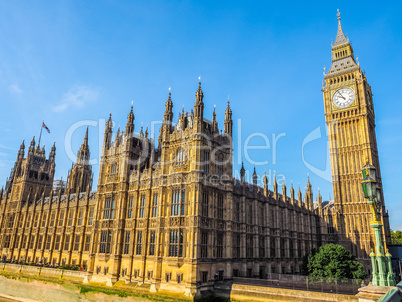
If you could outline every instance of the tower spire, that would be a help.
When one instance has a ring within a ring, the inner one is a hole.
[[[342,27],[341,23],[341,19],[339,9],[337,11],[338,28],[337,35],[335,41],[335,42],[333,45],[333,47],[335,47],[339,46],[343,44],[348,44],[349,42],[349,41],[345,36]]]

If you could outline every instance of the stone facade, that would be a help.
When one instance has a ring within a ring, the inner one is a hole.
[[[263,180],[263,187],[257,186],[257,175],[254,169],[253,183],[246,182],[244,167],[240,170],[241,180],[233,178],[232,113],[229,102],[226,109],[223,131],[219,131],[215,110],[211,121],[204,117],[203,93],[200,82],[196,92],[194,108],[189,112],[182,111],[173,127],[173,102],[169,92],[157,146],[148,136],[148,130],[135,134],[133,106],[128,116],[125,131],[117,131],[116,138],[112,142],[112,115],[106,123],[97,191],[92,191],[92,173],[87,131],[75,164],[69,172],[66,190],[53,190],[56,149],[54,145],[48,158],[33,137],[26,158],[24,141],[18,153],[15,165],[5,189],[0,191],[0,253],[3,258],[16,261],[85,265],[87,269],[86,281],[104,282],[109,285],[119,280],[150,283],[152,292],[161,289],[182,292],[189,296],[212,287],[214,282],[239,277],[265,277],[267,273],[300,273],[301,258],[312,249],[329,242],[340,242],[361,258],[367,258],[367,249],[374,243],[370,241],[368,218],[369,211],[364,200],[351,192],[361,192],[359,170],[366,155],[379,167],[374,128],[374,110],[367,104],[365,90],[370,88],[358,65],[350,69],[331,72],[338,64],[336,57],[339,50],[354,64],[349,43],[333,46],[333,66],[326,76],[323,89],[327,122],[329,130],[335,201],[323,204],[321,194],[314,202],[312,187],[309,180],[303,197],[299,187],[297,194],[292,185],[288,193],[285,183],[279,193],[277,181],[273,181],[273,190],[269,190],[267,175]],[[360,102],[353,109],[337,110],[331,105],[331,95],[346,83],[358,92]],[[346,134],[341,139],[339,130]],[[348,239],[353,245],[346,244]],[[352,184],[352,190],[346,190]]]

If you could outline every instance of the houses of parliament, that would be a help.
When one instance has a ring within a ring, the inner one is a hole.
[[[368,160],[377,167],[377,179],[381,180],[375,130],[375,118],[371,88],[354,55],[352,46],[344,34],[338,14],[338,32],[332,47],[332,65],[324,77],[322,90],[324,98],[325,117],[328,127],[334,201],[323,202],[320,194],[314,199],[311,183],[308,179],[305,192],[283,185],[280,189],[275,179],[269,190],[266,174],[263,180],[263,187],[258,186],[255,168],[250,184],[245,179],[245,170],[242,165],[239,179],[233,178],[233,120],[229,101],[226,108],[223,129],[219,130],[215,109],[211,121],[204,116],[203,93],[200,82],[195,95],[194,108],[188,112],[182,111],[177,122],[173,124],[173,100],[169,91],[157,144],[142,129],[138,135],[134,131],[134,110],[131,106],[124,131],[118,130],[113,142],[112,117],[107,120],[104,136],[97,190],[92,189],[92,171],[87,129],[75,163],[69,172],[65,189],[54,187],[56,148],[53,144],[48,156],[34,139],[27,145],[22,141],[14,167],[4,189],[0,193],[0,255],[3,260],[22,262],[48,263],[54,265],[76,264],[86,268],[85,282],[103,282],[109,286],[118,281],[149,283],[151,292],[163,289],[184,293],[189,296],[211,288],[215,282],[241,277],[265,278],[268,273],[297,274],[301,269],[302,257],[313,249],[330,242],[341,244],[363,262],[369,274],[369,254],[374,245],[374,235],[370,229],[370,211],[361,188],[361,168]],[[388,217],[383,201],[382,208],[383,234],[387,243],[391,241]]]

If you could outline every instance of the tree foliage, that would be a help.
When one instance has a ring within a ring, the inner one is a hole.
[[[391,238],[392,244],[402,244],[402,231],[398,230],[394,232],[394,231],[391,230]]]
[[[340,279],[365,279],[366,274],[361,263],[356,260],[355,256],[345,249],[340,245],[330,243],[320,247],[319,249],[313,249],[311,253],[304,256],[302,268],[302,273],[310,277],[315,278]]]

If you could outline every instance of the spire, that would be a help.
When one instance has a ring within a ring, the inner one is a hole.
[[[173,103],[171,97],[171,89],[169,86],[169,92],[168,99],[166,102],[165,107],[164,120],[169,126],[169,130],[173,119],[173,110],[172,112],[173,107]]]
[[[338,8],[337,12],[338,28],[337,35],[335,41],[335,42],[333,45],[333,47],[337,47],[343,44],[348,44],[349,42],[349,41],[345,36],[342,28],[340,15],[341,15]]]
[[[286,200],[287,192],[287,188],[284,180],[282,187],[282,197],[284,202]]]
[[[264,195],[267,196],[268,194],[268,179],[266,174],[266,170],[265,169],[264,180],[263,178],[264,188]]]
[[[257,185],[258,176],[257,175],[255,165],[254,167],[254,171],[252,177],[253,181],[253,185]]]
[[[112,118],[112,113],[110,113],[108,121],[106,122],[106,126],[104,136],[104,148],[103,152],[110,148],[112,135],[112,129],[113,125]]]
[[[202,131],[203,119],[203,111],[204,107],[203,98],[203,93],[201,87],[201,80],[199,76],[199,82],[198,89],[195,95],[195,99],[196,99],[194,106],[194,116],[196,124],[196,128],[198,132],[201,132]]]
[[[293,182],[291,182],[290,197],[291,197],[292,205],[294,203],[294,199],[295,197],[294,193]]]
[[[49,159],[54,160],[56,155],[56,151],[55,140],[54,143],[51,149],[51,151],[49,155]]]
[[[230,106],[229,97],[228,95],[227,107],[225,111],[224,131],[227,134],[231,136],[232,136],[233,123],[232,118],[232,112]]]
[[[134,119],[135,119],[133,111],[133,101],[131,104],[131,109],[129,115],[128,113],[126,128],[126,134],[127,136],[131,136],[133,134],[134,130]]]
[[[218,130],[218,126],[216,118],[216,107],[214,104],[214,108],[212,122],[212,128],[213,132],[217,132]]]
[[[199,83],[197,91],[195,97],[196,95],[196,104],[200,104],[203,103],[203,92],[201,88],[201,77],[199,77]]]
[[[302,202],[302,194],[300,189],[300,185],[299,183],[298,194],[298,203],[301,208]]]
[[[20,160],[24,158],[25,150],[24,152],[25,148],[25,144],[24,143],[25,139],[23,139],[22,144],[21,142],[20,148],[18,152],[17,159],[21,159]]]
[[[242,166],[240,172],[241,178],[241,182],[244,183],[245,181],[245,173],[244,164],[242,161]]]
[[[85,165],[87,165],[90,157],[90,153],[88,139],[89,126],[87,126],[83,142],[78,152],[77,157],[77,163]]]
[[[86,132],[84,138],[83,145],[86,145],[87,147],[88,143],[88,130],[89,126],[87,124]]]

